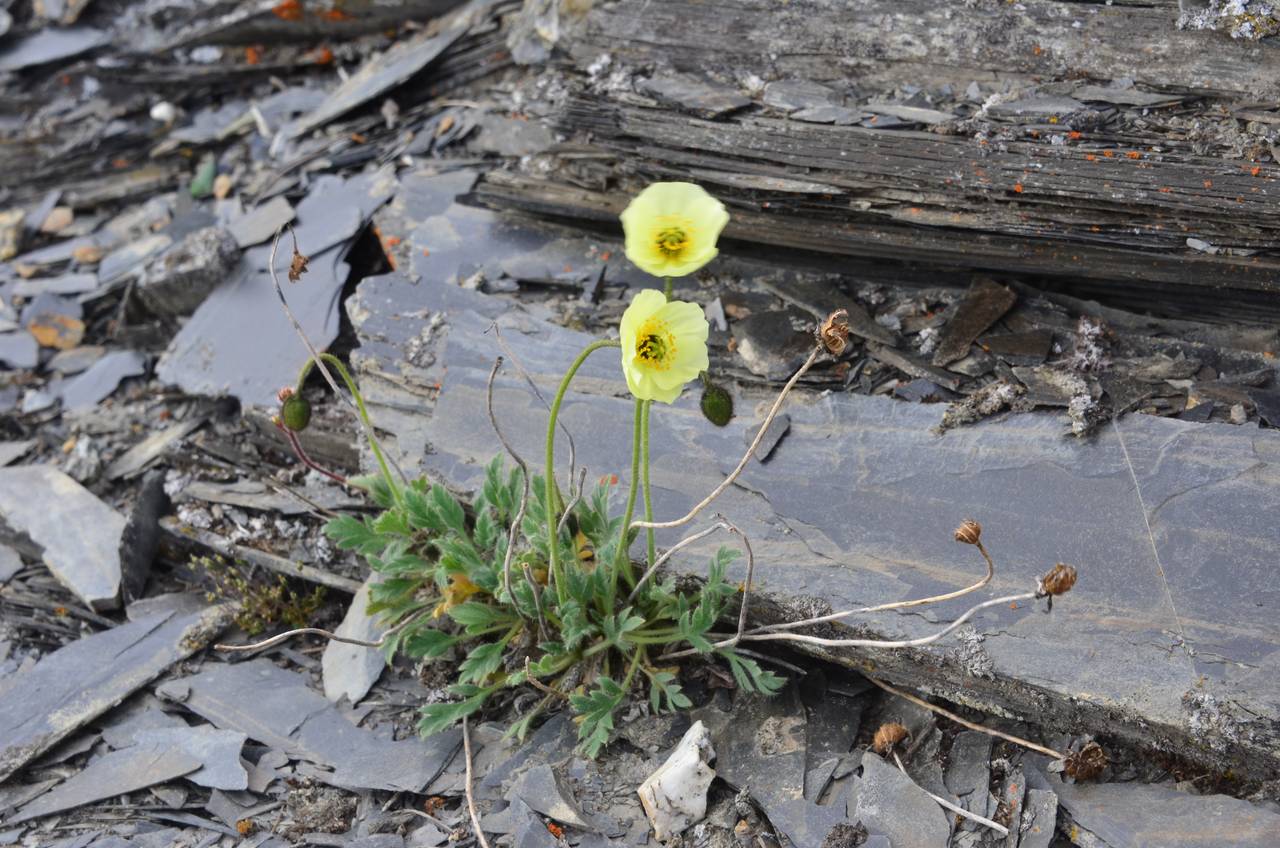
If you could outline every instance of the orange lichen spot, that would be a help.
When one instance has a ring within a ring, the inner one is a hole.
[[[1090,230],[1092,232],[1097,233],[1101,232],[1101,226],[1094,224],[1096,225],[1091,225]]]
[[[1017,610],[1018,606],[1017,602],[1011,602],[1009,606],[1010,610]]]
[[[606,262],[610,261],[611,255],[611,251],[604,251],[600,257],[601,261]]]
[[[1276,357],[1275,352],[1269,350],[1263,352],[1263,357],[1270,359],[1275,359]]]
[[[1092,154],[1086,154],[1085,158],[1087,162],[1088,161],[1093,162],[1097,159],[1096,155]]]
[[[67,607],[63,606],[58,606],[53,609],[54,614],[60,617],[64,617],[68,615],[69,611]]]
[[[430,250],[427,248],[423,248],[422,250],[422,254],[425,258],[430,256]]]
[[[129,159],[122,157],[114,158],[111,163],[112,167],[116,169],[123,169],[129,167],[130,163]]]
[[[1168,186],[1164,186],[1157,189],[1161,193],[1169,193],[1173,190]]]
[[[367,138],[365,135],[358,133],[351,133],[349,136],[350,140],[357,144],[363,144],[367,142]]]
[[[282,20],[295,22],[301,20],[303,16],[303,9],[299,0],[282,0],[272,8],[272,13]]]
[[[1013,190],[1017,193],[1023,193],[1024,188],[1022,183],[1015,183]]]
[[[353,20],[353,16],[338,8],[334,8],[321,12],[319,16],[323,19],[332,22],[343,22]]]
[[[1050,116],[1048,120],[1050,124],[1056,124],[1059,122],[1059,118],[1055,115],[1054,116]]]
[[[1072,140],[1078,140],[1082,137],[1082,133],[1079,131],[1073,131],[1068,132],[1068,138]]]
[[[394,236],[389,236],[384,239],[384,245],[387,247],[394,247],[400,244],[402,240],[400,237]]]
[[[558,840],[563,838],[564,830],[554,822],[549,821],[545,824],[549,833]]]
[[[1261,170],[1260,166],[1254,165],[1250,170],[1250,174],[1253,176],[1258,176]]]
[[[1140,159],[1141,155],[1138,151],[1129,151],[1126,155],[1129,159],[1134,160]]]
[[[1207,179],[1203,181],[1203,185],[1205,189],[1213,188],[1212,187],[1214,183],[1210,180]]]
[[[262,52],[260,47],[252,46],[245,47],[245,62],[249,65],[256,65],[260,63],[262,56]]]
[[[917,207],[909,207],[909,213],[913,215],[918,215],[922,213],[921,209]]]
[[[332,50],[326,46],[322,46],[313,51],[313,60],[316,64],[323,65],[332,64],[334,57]]]
[[[1039,56],[1043,53],[1043,49],[1040,45],[1036,44],[1037,45],[1033,45],[1032,51],[1034,56]]]
[[[1110,150],[1107,150],[1103,152],[1104,157],[1108,158],[1112,158],[1114,156],[1114,152]]]
[[[238,834],[242,836],[250,836],[256,829],[255,823],[250,819],[244,818],[236,821],[235,827]]]

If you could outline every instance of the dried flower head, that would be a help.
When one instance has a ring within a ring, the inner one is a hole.
[[[971,519],[966,519],[956,529],[954,535],[955,541],[965,544],[976,545],[980,544],[980,538],[982,530],[981,525],[977,522]]]
[[[884,756],[888,755],[895,745],[901,742],[909,735],[907,728],[898,723],[889,722],[881,725],[874,736],[872,746],[874,751]]]
[[[1073,567],[1059,562],[1040,581],[1042,592],[1052,596],[1062,595],[1069,591],[1075,584],[1077,577],[1077,572]]]
[[[832,312],[821,324],[818,331],[818,338],[823,347],[833,356],[839,356],[847,349],[850,333],[847,310],[839,309]]]
[[[1063,770],[1065,774],[1078,781],[1084,781],[1093,779],[1100,775],[1108,764],[1108,758],[1104,749],[1096,741],[1090,741],[1079,750],[1071,753],[1065,758]]]
[[[292,254],[290,266],[288,273],[288,278],[291,283],[297,283],[308,269],[309,258],[298,251],[295,243]]]
[[[650,185],[634,198],[621,215],[625,236],[625,251],[628,259],[644,271],[659,277],[682,277],[693,273],[711,261],[719,253],[716,244],[719,236],[730,217],[723,204],[696,184],[684,182],[658,182]]]
[[[295,394],[295,389],[290,386],[286,386],[279,389],[277,393],[277,398],[279,402],[284,403]]]

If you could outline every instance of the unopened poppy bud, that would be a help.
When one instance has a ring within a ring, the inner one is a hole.
[[[277,391],[277,400],[282,404],[295,394],[295,389],[291,386],[284,386]]]
[[[702,376],[703,388],[700,403],[701,410],[706,418],[718,427],[723,427],[727,425],[733,416],[733,402],[732,397],[726,389],[710,380],[704,371]]]
[[[1044,593],[1053,596],[1065,594],[1074,586],[1077,578],[1077,572],[1073,567],[1059,562],[1041,580],[1041,586]]]
[[[880,726],[874,736],[872,746],[875,751],[883,756],[888,755],[895,745],[904,740],[908,735],[908,729],[899,723],[887,723]]]
[[[966,519],[959,525],[955,531],[954,536],[955,541],[965,544],[976,545],[980,544],[980,538],[982,530],[981,525],[977,522],[971,519]]]
[[[840,356],[847,347],[850,333],[847,310],[839,309],[832,312],[823,322],[819,328],[818,337],[821,344],[833,356]]]
[[[309,423],[311,415],[311,407],[308,401],[298,395],[292,393],[282,402],[281,415],[284,424],[290,431],[299,432],[305,430]]]

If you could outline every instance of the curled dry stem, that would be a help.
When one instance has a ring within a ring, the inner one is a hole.
[[[587,474],[587,468],[584,466],[579,472],[576,488],[574,488],[572,478],[570,482],[571,488],[570,495],[570,499],[565,505],[557,527],[557,533],[562,532],[568,521],[571,515],[573,510],[582,499],[585,489],[585,482]]]
[[[321,354],[310,340],[288,303],[279,280],[276,264],[279,243],[284,231],[284,226],[275,234],[269,261],[269,272],[275,292],[289,320],[310,355],[310,361],[320,372],[333,393],[349,406],[356,415],[366,437],[380,464],[398,502],[402,497],[396,489],[385,467],[385,460],[372,425],[354,383],[347,374],[343,375],[354,397],[349,398],[341,390],[325,362],[326,356]],[[306,259],[298,252],[296,232],[288,226],[293,242],[293,251],[296,267],[298,257],[303,258],[298,273],[305,271]],[[407,477],[392,457],[389,461],[396,470],[402,481],[407,483]],[[294,278],[295,270],[291,268],[290,277]]]
[[[795,629],[836,620],[850,616],[919,606],[951,600],[971,593],[987,585],[994,578],[994,561],[980,541],[974,544],[987,562],[987,572],[981,579],[967,587],[948,593],[924,598],[901,601],[851,609],[796,621],[761,626],[750,631],[751,634],[770,633]]]
[[[744,637],[751,591],[754,575],[754,554],[748,538],[741,530],[721,515],[717,515],[718,523],[708,530],[681,543],[693,541],[716,529],[724,529],[738,537],[746,553],[747,559],[747,572],[743,587],[743,595],[739,611],[737,631],[734,635],[714,645],[715,650],[735,647]],[[694,648],[666,653],[658,657],[658,662],[695,655],[702,653]],[[674,549],[667,552],[666,557],[674,553]]]
[[[941,630],[927,636],[904,640],[848,639],[834,639],[784,632],[775,632],[744,634],[739,637],[742,641],[791,641],[827,647],[879,648],[892,649],[919,647],[938,641],[955,630],[983,609],[1026,601],[1033,601],[1041,596],[1036,592],[1028,592],[993,599],[974,605]]]
[[[215,650],[233,652],[243,652],[260,650],[274,646],[300,635],[318,635],[330,641],[377,649],[383,647],[389,638],[423,617],[428,612],[425,610],[408,617],[403,621],[389,629],[376,641],[370,641],[341,636],[321,628],[299,628],[288,631],[258,642],[245,645],[237,645],[217,644],[213,646]]]
[[[493,405],[493,391],[494,379],[504,360],[500,355],[495,360],[487,381],[486,390],[486,407],[491,426],[504,449],[522,471],[523,483],[522,497],[515,516],[508,530],[508,537],[502,572],[503,585],[508,597],[513,599],[511,580],[511,571],[518,535],[523,522],[530,494],[530,475],[528,465],[506,438],[497,420]],[[547,630],[546,623],[543,619],[538,586],[532,577],[531,571],[526,568],[525,573],[534,597],[539,619],[540,634],[545,641]]]
[[[474,800],[473,777],[473,760],[468,722],[468,718],[464,715],[462,721],[462,731],[464,746],[465,768],[465,795],[469,814],[474,834],[479,845],[483,848],[491,848],[482,830],[480,819]]]
[[[496,340],[506,359],[508,359],[528,385],[532,393],[545,408],[550,412],[551,406],[517,356],[503,338],[497,323],[493,322],[488,329],[493,331]],[[569,469],[571,485],[576,469],[576,446],[571,433],[563,422],[558,420],[557,425],[567,440],[569,452]]]
[[[919,787],[931,798],[941,806],[961,816],[990,828],[1007,837],[1009,829],[992,820],[970,812],[947,800],[930,792],[926,789]],[[895,750],[892,755],[900,771],[911,780],[899,754]]]
[[[537,689],[554,698],[567,702],[571,699],[564,693],[552,688],[539,680],[532,674],[530,658],[525,656],[525,675],[528,682]]]
[[[1064,760],[1067,756],[1062,753],[1022,738],[993,729],[964,719],[954,713],[930,703],[919,697],[890,685],[873,677],[866,676],[866,679],[883,690],[944,717],[968,729],[984,733],[1013,743],[1035,752],[1043,754],[1058,760]]]
[[[632,521],[628,529],[664,529],[678,527],[690,522],[705,508],[728,488],[744,470],[762,441],[766,432],[779,411],[785,399],[799,380],[813,365],[825,350],[823,346],[816,346],[804,363],[783,387],[765,418],[756,435],[737,466],[709,495],[696,505],[683,517],[671,521],[657,522],[644,520]]]

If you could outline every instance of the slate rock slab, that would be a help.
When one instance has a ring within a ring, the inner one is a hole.
[[[82,638],[44,657],[31,669],[9,677],[0,684],[0,781],[94,718],[106,712],[171,666],[208,644],[231,619],[226,607],[212,607],[180,617],[169,612],[122,624],[110,630]]]
[[[386,661],[379,649],[328,641],[322,656],[321,663],[325,697],[336,702],[345,696],[352,705],[359,702],[374,684],[386,666]],[[380,622],[379,616],[369,614],[368,609],[371,586],[377,579],[377,574],[372,574],[355,594],[343,620],[335,632],[340,636],[370,642],[377,642],[388,628]]]
[[[122,380],[146,374],[146,356],[134,351],[113,351],[94,362],[87,370],[63,383],[59,392],[66,410],[74,412],[91,409],[117,389]]]
[[[1280,843],[1280,812],[1224,795],[1198,795],[1179,791],[1170,784],[1114,783],[1067,783],[1047,771],[1047,758],[1028,757],[1028,780],[1033,787],[1054,792],[1077,827],[1087,830],[1111,848],[1200,848],[1211,845],[1217,848],[1273,848]]]
[[[946,817],[936,802],[899,770],[868,750],[862,760],[863,774],[854,784],[853,799],[849,804],[849,819],[860,821],[869,832],[887,836],[894,846],[911,846],[915,848],[946,848],[950,835],[950,826]]]
[[[857,623],[887,638],[923,637],[979,599],[1033,589],[1037,579],[1059,560],[1077,566],[1080,582],[1045,615],[1042,604],[992,608],[972,620],[991,663],[991,678],[969,677],[948,640],[926,649],[928,682],[938,695],[964,690],[964,700],[1051,722],[1103,725],[1134,743],[1172,745],[1179,753],[1262,777],[1280,771],[1280,605],[1272,555],[1280,541],[1280,432],[1141,416],[1126,417],[1086,440],[1064,438],[1057,415],[1021,414],[936,436],[939,411],[886,398],[836,393],[818,397],[800,392],[786,406],[791,429],[767,465],[752,464],[715,506],[753,539],[760,590],[779,602],[810,595],[841,609],[956,590],[981,576],[982,561],[951,538],[955,525],[969,516],[980,521],[998,568],[991,590],[921,610],[867,615]],[[398,299],[386,281],[362,284],[358,296],[361,370],[378,388],[399,381],[373,413],[406,469],[425,472],[461,490],[474,489],[501,446],[486,425],[484,386],[497,351],[487,330],[496,316],[504,338],[547,397],[590,336],[538,321],[506,302],[424,279]],[[751,422],[743,416],[721,429],[702,419],[693,389],[651,418],[652,475],[659,520],[683,514],[737,465]],[[576,436],[579,463],[595,474],[619,473],[619,491],[627,490],[625,443],[633,413],[614,356],[588,358],[565,399],[561,418]],[[495,412],[503,422],[543,422],[547,413],[519,376],[504,368],[495,382]],[[427,343],[394,318],[401,303],[442,312],[444,324]],[[875,660],[888,679],[921,681],[918,654],[875,652]],[[540,427],[520,425],[506,428],[518,452],[537,457],[542,451]],[[716,540],[675,557],[676,567],[699,572]],[[431,409],[430,418],[399,412],[408,397]],[[403,365],[414,351],[436,364],[420,371]],[[773,396],[744,392],[743,409]],[[561,476],[567,471],[567,452],[559,450]],[[664,546],[681,537],[660,532]],[[850,662],[869,652],[849,651]],[[730,570],[742,579],[741,561]]]
[[[240,760],[240,752],[247,738],[244,733],[202,726],[190,727],[156,728],[138,731],[134,738],[139,745],[182,751],[199,760],[200,768],[186,777],[196,785],[223,790],[242,790],[248,788],[248,774]]]
[[[247,249],[232,275],[206,298],[174,338],[156,368],[157,377],[192,394],[232,395],[247,404],[273,407],[279,387],[292,384],[308,352],[278,300],[270,274],[270,244]],[[322,351],[336,338],[339,328],[338,308],[350,268],[344,259],[347,246],[373,212],[392,195],[395,183],[392,172],[380,171],[345,180],[327,175],[315,181],[310,194],[299,204],[296,231],[300,251],[311,259],[307,271],[296,285],[287,281],[292,241],[284,237],[275,262],[286,300],[313,344]]]
[[[339,788],[419,792],[438,776],[456,752],[462,735],[456,730],[440,733],[425,741],[417,738],[393,741],[352,724],[323,695],[309,687],[304,676],[280,668],[263,659],[234,664],[212,665],[194,676],[168,681],[157,688],[157,694],[178,703],[222,729],[241,731],[252,739],[310,763],[312,768],[298,767],[302,773]]]
[[[152,745],[140,745],[107,754],[93,761],[83,770],[73,775],[64,782],[24,807],[9,822],[18,823],[131,792],[171,780],[196,771],[202,765],[198,758],[183,750]]]
[[[121,581],[120,541],[127,520],[59,469],[46,465],[34,465],[0,469],[0,515],[14,529],[24,533],[44,549],[43,560],[55,577],[89,607],[96,610],[110,610],[118,607]]]

